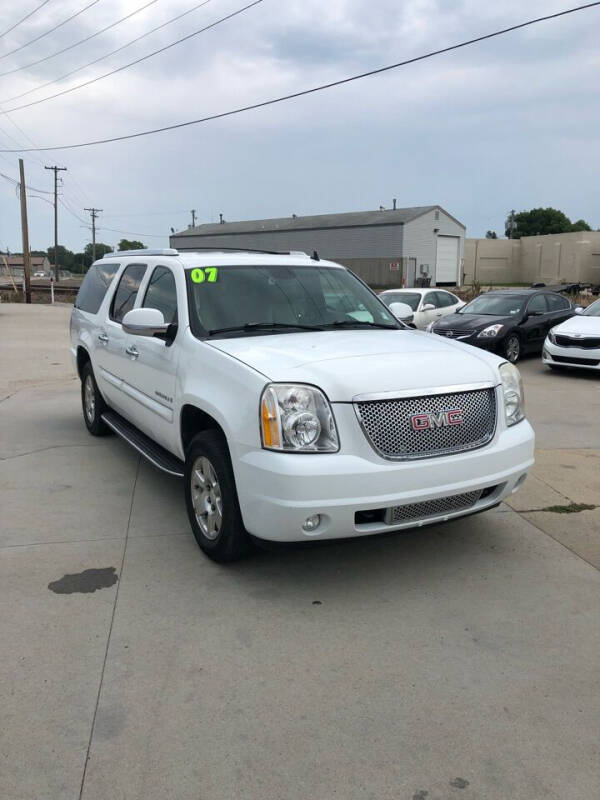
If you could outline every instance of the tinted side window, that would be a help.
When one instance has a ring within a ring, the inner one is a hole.
[[[438,303],[439,307],[448,307],[454,305],[456,301],[453,295],[446,292],[441,291],[436,293],[438,299]]]
[[[438,296],[436,292],[429,292],[424,296],[423,304],[432,304],[435,308],[439,307]]]
[[[155,268],[150,279],[143,303],[143,307],[155,308],[162,312],[166,323],[171,324],[177,322],[177,301],[176,286],[174,276],[170,269],[160,266]]]
[[[83,280],[75,301],[75,307],[83,311],[94,314],[98,312],[107,291],[120,265],[115,263],[103,263],[91,267],[88,271]]]
[[[536,312],[546,313],[548,309],[546,301],[546,295],[541,294],[533,297],[529,302],[527,308],[527,313]]]
[[[569,301],[565,298],[561,297],[558,295],[550,295],[546,295],[549,308],[550,311],[557,311],[564,310],[570,307]]]
[[[142,264],[130,264],[124,271],[121,277],[111,304],[110,318],[115,321],[120,323],[126,313],[132,309],[135,303],[140,284],[146,270],[146,265]]]

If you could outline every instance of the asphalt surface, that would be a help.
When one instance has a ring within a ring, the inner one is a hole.
[[[568,513],[546,509],[600,504],[600,378],[547,372],[536,358],[522,363],[530,416],[538,435],[538,463],[520,494],[495,511],[425,530],[302,550],[261,552],[245,562],[222,568],[202,557],[188,528],[180,483],[154,470],[117,438],[92,439],[81,419],[78,383],[69,369],[67,336],[69,308],[0,305],[0,622],[1,659],[0,798],[7,800],[200,800],[363,800],[508,800],[588,800],[598,793],[598,611],[600,519],[598,509]]]

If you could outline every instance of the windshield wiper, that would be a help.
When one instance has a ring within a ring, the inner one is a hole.
[[[251,332],[255,330],[286,329],[316,331],[321,331],[325,329],[320,326],[305,325],[297,323],[263,322],[258,322],[254,323],[246,323],[243,325],[208,330],[209,335],[232,332]]]
[[[399,329],[396,325],[392,325],[380,323],[355,320],[337,320],[327,324],[327,326],[344,327],[364,326],[376,328],[391,329]]]

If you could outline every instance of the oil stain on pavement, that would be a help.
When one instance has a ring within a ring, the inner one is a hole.
[[[117,582],[118,578],[115,567],[108,567],[96,569],[88,569],[79,573],[71,574],[65,574],[61,579],[48,583],[49,590],[58,594],[85,593],[92,593],[98,590],[111,587]]]

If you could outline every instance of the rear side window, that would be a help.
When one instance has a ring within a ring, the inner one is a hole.
[[[177,322],[177,299],[176,286],[174,276],[171,270],[165,267],[160,266],[155,268],[150,279],[142,307],[154,308],[162,312],[164,319],[167,324],[171,324]]]
[[[548,309],[546,301],[546,295],[541,294],[533,297],[529,302],[527,308],[528,313],[534,312],[547,313]]]
[[[551,311],[557,311],[564,310],[570,307],[570,304],[568,300],[558,295],[551,295],[549,294],[546,296],[550,312]]]
[[[134,306],[139,288],[147,267],[145,264],[130,264],[125,269],[121,277],[111,304],[110,318],[114,321],[120,323],[127,312],[131,310]]]
[[[436,293],[438,300],[438,307],[448,307],[454,305],[457,301],[455,297],[451,294],[446,292],[441,291]]]
[[[116,263],[101,263],[91,267],[86,274],[77,295],[75,303],[75,307],[88,313],[96,314],[100,307],[108,289],[120,265]]]

